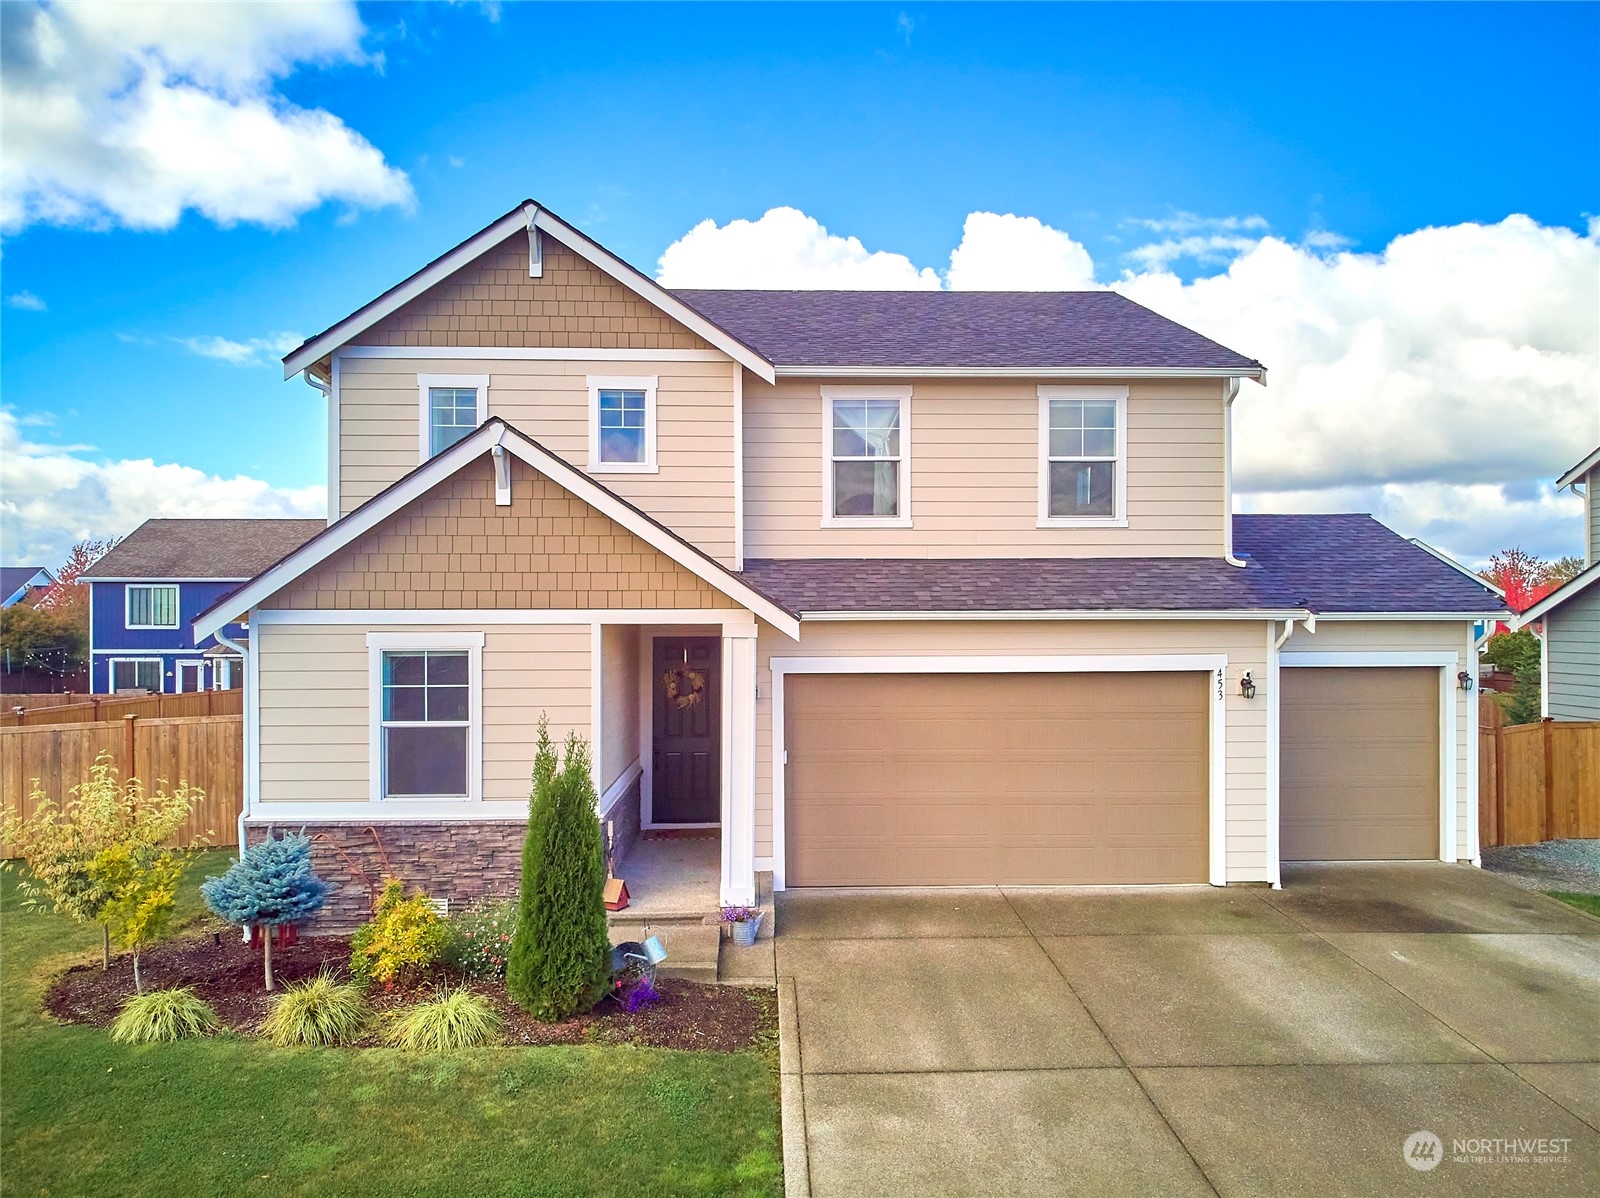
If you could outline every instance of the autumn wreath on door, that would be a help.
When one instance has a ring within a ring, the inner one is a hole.
[[[679,710],[690,708],[704,700],[706,684],[705,675],[685,664],[680,663],[670,667],[663,675],[663,682],[667,699]]]

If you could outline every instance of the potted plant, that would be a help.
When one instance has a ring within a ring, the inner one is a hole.
[[[721,921],[731,925],[734,942],[739,946],[748,947],[755,943],[764,914],[760,908],[741,906],[728,906],[721,909]]]

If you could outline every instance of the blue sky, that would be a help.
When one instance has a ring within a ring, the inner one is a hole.
[[[1600,5],[1076,5],[577,6],[389,4],[327,9],[313,33],[232,5],[240,66],[184,47],[181,13],[137,5],[73,33],[114,67],[124,45],[140,46],[146,77],[275,114],[326,113],[382,159],[353,165],[283,148],[278,173],[256,191],[291,193],[264,226],[229,189],[225,156],[196,141],[171,227],[139,210],[127,190],[170,186],[126,165],[113,198],[97,203],[93,153],[64,166],[51,155],[80,130],[7,138],[7,185],[16,194],[56,171],[83,204],[8,204],[0,314],[0,391],[25,443],[5,466],[5,561],[52,550],[68,534],[125,532],[148,514],[176,514],[189,473],[122,481],[69,463],[177,463],[213,480],[257,479],[263,514],[304,510],[327,462],[320,397],[276,368],[277,344],[322,329],[529,195],[539,199],[645,270],[700,222],[755,221],[773,207],[794,207],[833,237],[943,272],[972,212],[1029,216],[1086,250],[1099,284],[1144,274],[1132,294],[1277,365],[1260,346],[1306,342],[1291,330],[1254,337],[1246,300],[1209,301],[1201,284],[1289,248],[1298,256],[1273,279],[1319,273],[1340,253],[1382,256],[1394,241],[1431,228],[1492,230],[1418,246],[1432,265],[1364,317],[1383,327],[1419,285],[1460,290],[1452,262],[1493,257],[1495,266],[1472,280],[1493,307],[1498,277],[1560,279],[1577,331],[1542,309],[1473,314],[1508,353],[1526,348],[1581,367],[1557,395],[1510,390],[1482,398],[1481,417],[1560,425],[1479,461],[1436,434],[1439,413],[1460,410],[1472,385],[1433,365],[1415,374],[1430,391],[1417,427],[1389,435],[1438,440],[1438,452],[1364,471],[1358,409],[1317,466],[1276,467],[1307,457],[1300,439],[1327,422],[1310,365],[1254,401],[1260,433],[1241,467],[1266,506],[1336,506],[1370,497],[1385,517],[1471,558],[1513,538],[1552,555],[1578,546],[1571,508],[1539,487],[1600,439],[1600,399],[1582,381],[1600,335],[1600,296],[1586,286],[1600,196]],[[6,126],[53,85],[45,65],[37,93],[7,82]],[[1288,301],[1348,314],[1352,266],[1335,302],[1319,291]],[[1468,528],[1454,489],[1473,488],[1485,521]],[[1138,252],[1188,234],[1209,248]],[[1497,488],[1525,522],[1491,519]],[[8,68],[24,25],[7,4]],[[713,238],[696,269],[719,278]],[[112,85],[94,100],[117,117]],[[217,490],[231,504],[253,490]],[[1454,335],[1443,317],[1426,334]],[[1380,496],[1385,481],[1413,491]]]

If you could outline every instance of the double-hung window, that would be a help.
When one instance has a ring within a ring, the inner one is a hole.
[[[824,525],[876,524],[898,526],[910,525],[909,425],[910,389],[884,388],[829,388],[823,390],[825,455]]]
[[[426,460],[444,451],[474,431],[487,417],[488,375],[418,375],[420,414],[420,458]]]
[[[590,414],[589,467],[592,472],[647,473],[656,472],[656,399],[657,381],[656,377],[602,378],[592,376],[588,379]]]
[[[126,590],[126,612],[125,627],[131,629],[175,629],[179,627],[178,604],[178,587],[174,585],[127,585]]]
[[[478,795],[481,770],[481,722],[480,671],[482,635],[477,633],[372,633],[367,636],[373,676],[373,798],[467,800]]]
[[[1126,388],[1061,386],[1040,388],[1040,525],[1045,526],[1121,525],[1126,523]]]

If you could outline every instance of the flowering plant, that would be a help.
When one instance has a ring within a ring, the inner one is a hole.
[[[761,913],[759,908],[744,906],[729,906],[721,908],[721,922],[740,923],[758,918]]]
[[[663,997],[646,976],[629,989],[623,1001],[623,1010],[629,1014],[635,1014],[643,1008],[660,1002]]]
[[[515,898],[482,898],[449,920],[450,934],[447,962],[469,977],[486,980],[504,977],[511,943],[517,924],[518,907]]]

